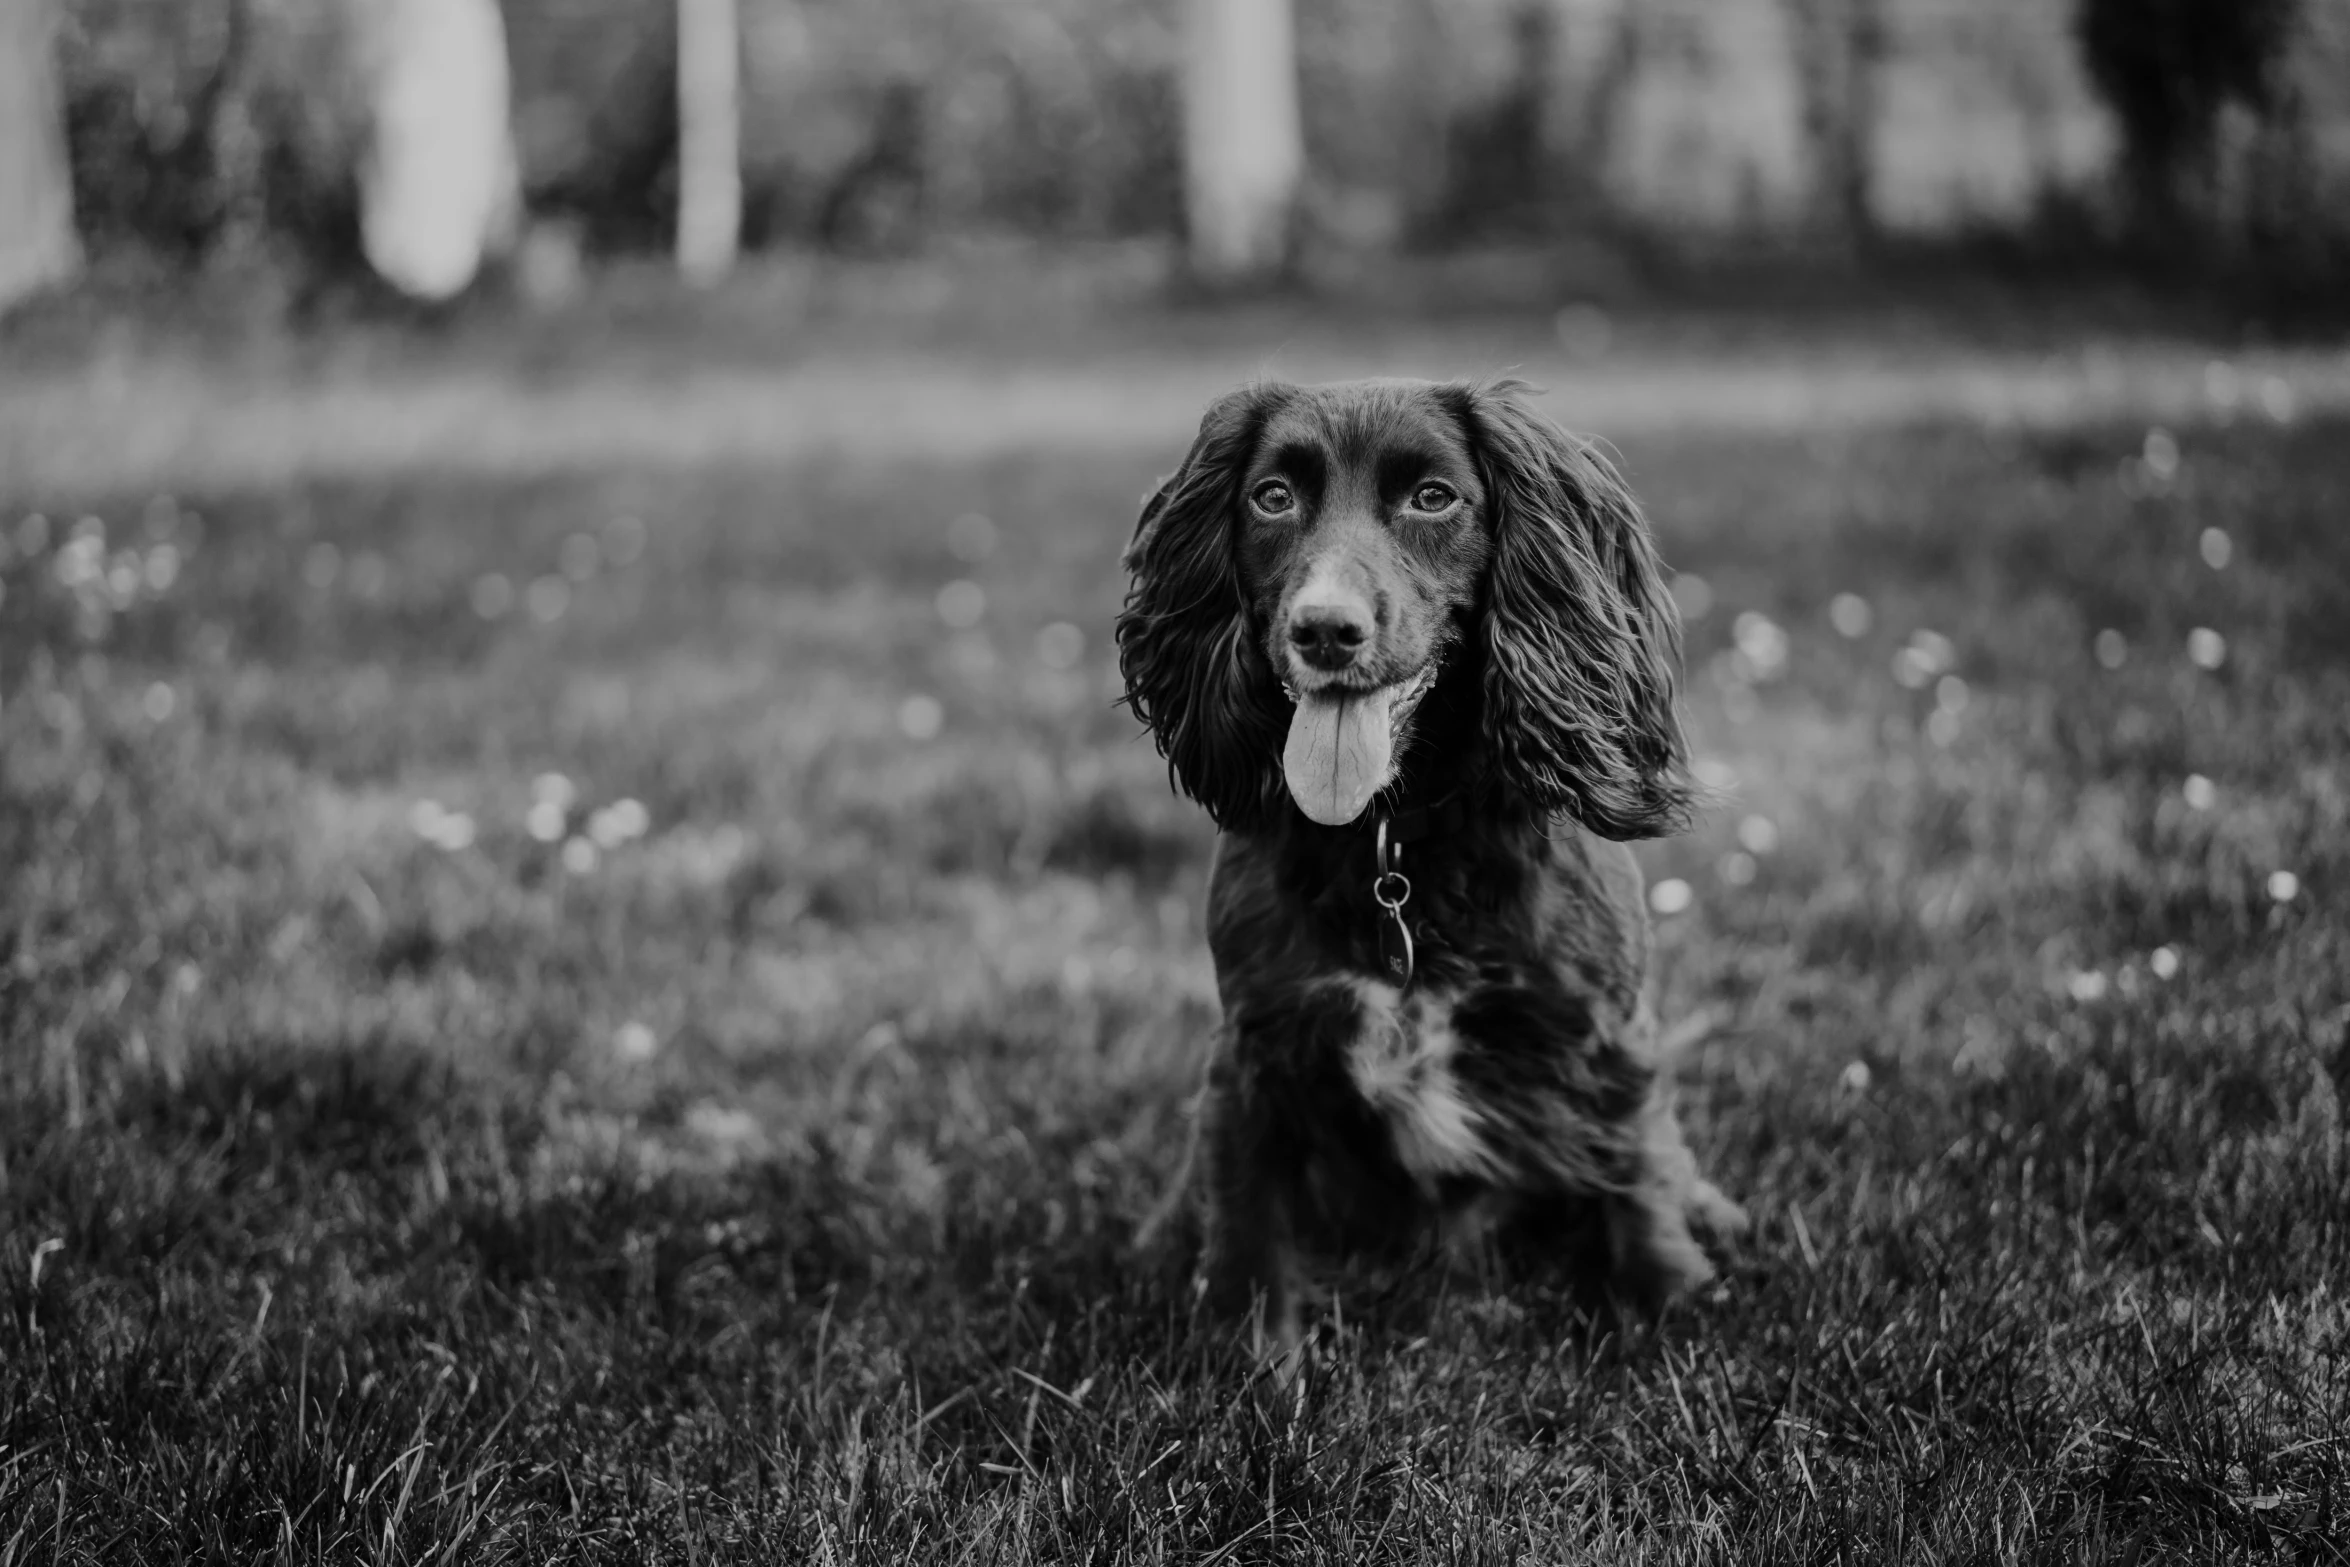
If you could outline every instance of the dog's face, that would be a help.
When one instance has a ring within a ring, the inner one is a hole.
[[[1235,522],[1237,576],[1265,659],[1294,703],[1283,751],[1284,777],[1291,796],[1310,819],[1332,826],[1352,821],[1392,776],[1418,705],[1469,631],[1492,540],[1483,484],[1466,429],[1430,386],[1374,383],[1368,386],[1300,390],[1268,417],[1241,472]]]
[[[1609,837],[1649,836],[1675,825],[1689,799],[1673,696],[1678,674],[1678,627],[1644,523],[1606,462],[1525,408],[1517,386],[1378,381],[1309,388],[1263,385],[1232,394],[1210,409],[1185,464],[1148,502],[1126,559],[1134,580],[1117,632],[1129,693],[1183,786],[1229,829],[1262,828],[1294,806],[1326,826],[1351,822],[1395,778],[1422,701],[1440,681],[1476,708],[1472,754],[1455,759],[1465,781],[1539,811],[1565,809]]]

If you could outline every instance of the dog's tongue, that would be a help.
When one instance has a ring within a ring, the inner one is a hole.
[[[1356,819],[1388,776],[1391,759],[1390,711],[1395,688],[1386,687],[1368,692],[1304,696],[1296,703],[1284,751],[1284,772],[1292,795],[1307,817],[1323,825],[1341,826]]]

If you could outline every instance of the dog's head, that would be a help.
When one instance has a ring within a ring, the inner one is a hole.
[[[1185,462],[1146,503],[1125,558],[1133,582],[1115,631],[1131,704],[1151,729],[1180,786],[1228,829],[1262,828],[1295,805],[1319,823],[1348,823],[1394,781],[1429,708],[1462,727],[1466,754],[1431,759],[1487,798],[1545,813],[1561,809],[1608,838],[1657,836],[1683,823],[1691,797],[1675,704],[1680,626],[1644,521],[1609,462],[1524,405],[1524,385],[1372,381],[1306,388],[1269,384],[1240,389],[1210,407]]]

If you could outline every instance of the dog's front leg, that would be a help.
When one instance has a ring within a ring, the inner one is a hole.
[[[1691,1232],[1692,1222],[1725,1240],[1744,1232],[1748,1223],[1745,1211],[1699,1174],[1672,1107],[1668,1087],[1653,1083],[1643,1106],[1637,1128],[1636,1177],[1628,1190],[1611,1195],[1605,1206],[1617,1285],[1653,1310],[1701,1286],[1713,1277],[1714,1269]]]
[[[1278,1144],[1269,1115],[1228,1067],[1212,1075],[1201,1109],[1197,1149],[1205,1231],[1202,1269],[1210,1308],[1227,1317],[1248,1316],[1257,1357],[1284,1366],[1291,1365],[1302,1342],[1302,1282],[1295,1227],[1296,1175]]]

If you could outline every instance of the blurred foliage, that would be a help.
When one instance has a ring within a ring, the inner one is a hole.
[[[1661,239],[1709,254],[1775,242],[1829,252],[1877,226],[1948,235],[1952,191],[1983,172],[1918,153],[1965,140],[2016,146],[2009,183],[2038,181],[2106,266],[2114,237],[2185,272],[2299,277],[2337,294],[2350,252],[2350,2],[2333,0],[2021,0],[1994,20],[1925,0],[1757,0],[1737,5],[1551,0],[1294,0],[1309,173],[1301,208],[1302,273],[1323,280],[1398,248]],[[864,256],[910,255],[943,238],[1013,234],[1067,242],[1179,233],[1181,0],[743,0],[745,239]],[[93,255],[151,255],[169,270],[254,262],[331,274],[356,262],[357,177],[367,140],[366,86],[389,0],[64,0],[60,56],[79,221]],[[675,207],[674,0],[500,0],[511,41],[516,140],[526,202],[607,253],[664,246]],[[2138,226],[2117,225],[2043,142],[2067,92],[2086,114],[2085,88],[2024,77],[2000,51],[2067,8],[2088,74],[2126,132],[2122,174]],[[2025,199],[1983,214],[2026,248],[2057,249]],[[1799,79],[1776,86],[1769,43]]]
[[[748,234],[753,243],[795,239],[853,251],[902,252],[930,232],[994,227],[1079,237],[1165,229],[1177,208],[1172,23],[1158,4],[1093,7],[1053,0],[983,10],[931,0],[858,5],[847,0],[744,0],[743,166]],[[674,200],[673,25],[667,0],[505,0],[513,49],[521,162],[533,206],[573,213],[603,245],[639,245],[664,233]]]
[[[2277,109],[2281,56],[2293,33],[2298,0],[2079,0],[2078,36],[2090,78],[2116,114],[2148,219],[2166,218],[2176,211],[2178,184],[2210,159],[2217,137],[2222,110],[2233,104],[2261,116]]]
[[[313,260],[356,256],[355,174],[365,136],[354,14],[331,0],[67,0],[59,48],[78,222],[96,251],[135,245],[176,261],[291,246]]]
[[[942,233],[1014,232],[1077,240],[1174,232],[1180,227],[1180,9],[1175,0],[1029,0],[984,8],[934,0],[743,0],[745,230],[752,244],[791,242],[862,254],[901,254]],[[354,0],[66,0],[62,60],[81,226],[97,251],[136,246],[180,262],[260,240],[330,263],[352,254],[356,174],[366,139],[366,63],[384,12]],[[1297,0],[1311,165],[1310,221],[1382,245],[1414,229],[1521,214],[1537,184],[1539,66],[1512,52],[1523,29],[1509,0],[1445,9],[1426,0]],[[663,242],[674,207],[674,24],[671,0],[501,0],[511,42],[517,147],[531,209],[577,219],[597,249],[640,249]]]
[[[2121,127],[2124,225],[2138,259],[2155,268],[2253,283],[2284,312],[2340,307],[2343,277],[2350,274],[2350,170],[2341,153],[2350,113],[2350,7],[2339,0],[2079,0],[2075,30],[2091,80]]]

